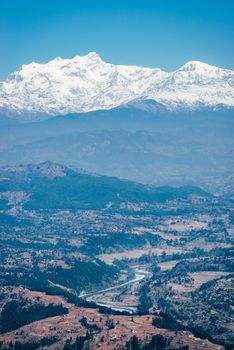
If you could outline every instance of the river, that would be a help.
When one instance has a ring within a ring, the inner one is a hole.
[[[134,273],[134,278],[130,280],[123,283],[106,288],[99,291],[94,292],[90,293],[84,293],[79,295],[79,297],[84,299],[88,301],[93,301],[98,305],[107,307],[117,311],[126,311],[131,314],[137,312],[137,307],[135,306],[129,306],[119,305],[116,303],[109,303],[97,301],[96,302],[95,297],[98,296],[103,295],[109,292],[117,290],[127,286],[131,286],[135,284],[137,284],[141,281],[151,276],[151,273],[147,271],[139,269],[138,267],[134,267],[133,269]]]

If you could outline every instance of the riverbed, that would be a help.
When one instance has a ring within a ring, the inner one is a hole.
[[[132,268],[134,273],[134,278],[123,283],[106,288],[99,291],[94,292],[90,293],[83,293],[79,295],[79,297],[88,301],[94,301],[97,305],[104,306],[116,311],[124,311],[129,313],[132,314],[137,312],[137,306],[121,305],[117,303],[113,302],[109,303],[111,302],[100,301],[100,296],[110,292],[120,290],[125,287],[132,286],[138,284],[145,279],[150,277],[151,273],[150,272],[145,270],[139,269],[140,268],[136,266]],[[95,301],[96,297],[99,297],[99,301]]]

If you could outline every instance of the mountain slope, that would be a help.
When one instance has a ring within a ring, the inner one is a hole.
[[[98,54],[92,52],[84,56],[76,56],[71,59],[56,58],[48,63],[42,64],[33,62],[27,65],[23,65],[20,70],[9,75],[5,82],[0,83],[0,110],[3,115],[9,115],[20,114],[20,119],[36,119],[55,115],[89,111],[101,109],[110,109],[136,99],[153,99],[170,110],[187,109],[194,109],[208,106],[215,108],[221,105],[228,107],[234,107],[234,71],[222,69],[201,62],[193,61],[189,62],[176,71],[169,73],[156,68],[148,68],[110,64],[103,61]]]
[[[190,195],[209,196],[209,194],[196,187],[186,186],[178,188],[166,187],[153,187],[145,186],[141,184],[121,179],[93,174],[67,167],[48,161],[40,164],[0,168],[0,193],[4,197],[4,192],[6,197],[11,193],[19,193],[23,199],[23,208],[32,210],[37,209],[99,209],[111,204],[118,205],[123,202],[132,202],[137,203],[146,202],[150,203],[157,202],[164,202],[168,200],[185,198]]]
[[[146,101],[129,104],[110,110],[95,111],[86,113],[55,117],[45,121],[1,126],[0,131],[0,165],[38,163],[48,160],[55,162],[82,168],[105,175],[115,176],[139,182],[160,185],[171,185],[180,186],[186,184],[193,184],[214,193],[233,194],[233,154],[234,142],[233,138],[234,124],[233,111],[219,109],[214,112],[208,108],[206,110],[174,113],[168,113],[164,108],[153,101]]]

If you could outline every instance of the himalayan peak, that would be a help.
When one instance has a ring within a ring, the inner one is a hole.
[[[197,61],[190,61],[177,70],[170,72],[165,72],[158,68],[150,68],[128,65],[117,65],[104,62],[98,54],[93,51],[83,56],[76,56],[70,59],[65,59],[58,57],[46,63],[33,63],[22,65],[19,70],[9,75],[6,80],[0,83],[0,111],[7,115],[18,115],[23,119],[36,119],[41,115],[49,116],[106,109],[110,109],[139,99],[147,99],[154,100],[172,111],[180,109],[195,109],[201,106],[215,108],[221,105],[227,108],[234,108],[234,71],[220,68]]]

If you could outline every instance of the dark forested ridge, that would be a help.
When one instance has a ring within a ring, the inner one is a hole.
[[[209,196],[209,194],[194,186],[185,186],[177,188],[169,187],[157,187],[147,186],[133,182],[111,177],[96,175],[74,170],[51,162],[46,162],[41,164],[15,167],[4,167],[0,168],[0,176],[5,179],[0,182],[0,192],[15,191],[25,192],[25,197],[23,207],[28,210],[37,209],[99,209],[105,207],[108,203],[118,204],[122,202],[146,202],[150,203],[159,202],[176,199],[182,199],[192,195]]]

